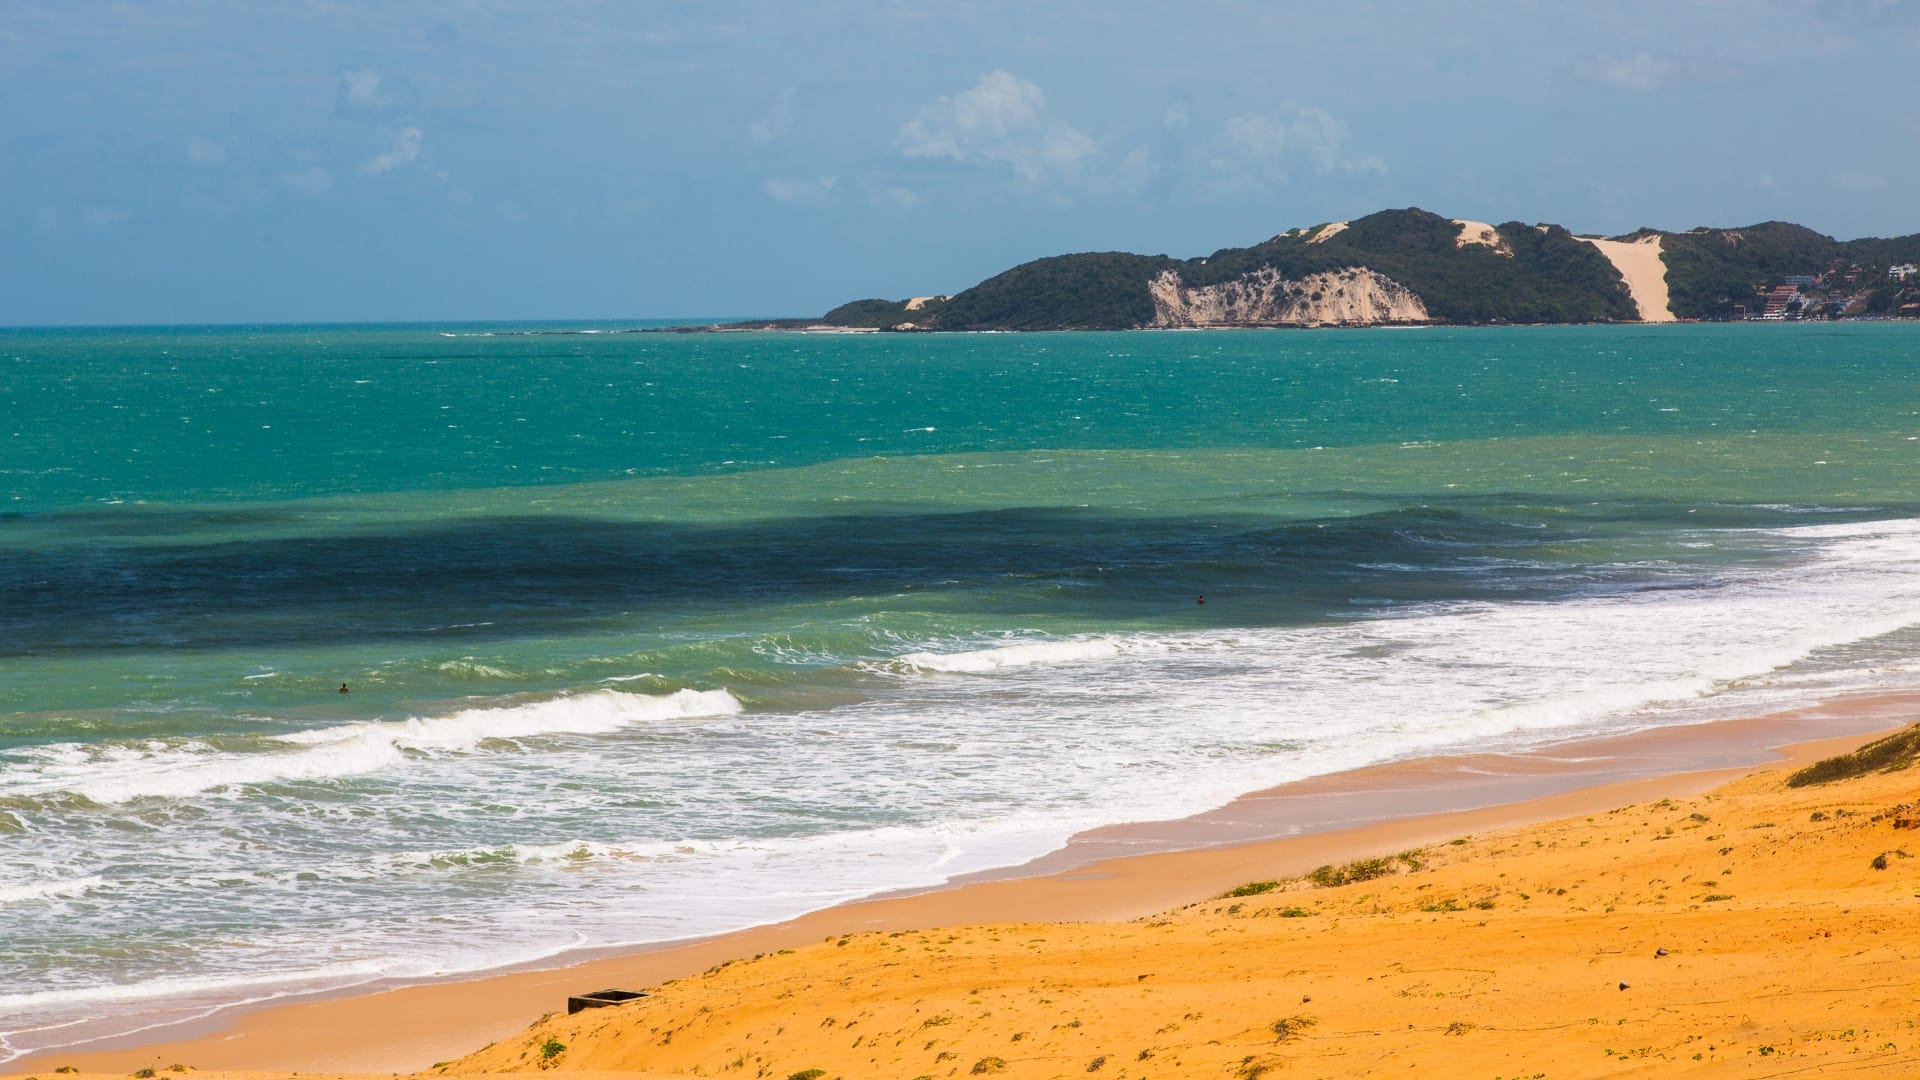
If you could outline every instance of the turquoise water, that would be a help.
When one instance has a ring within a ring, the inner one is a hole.
[[[1194,812],[1266,784],[1395,757],[1701,719],[1915,680],[1920,649],[1919,326],[1805,325],[937,336],[581,333],[582,327],[308,327],[0,331],[0,939],[0,1010],[14,1051],[64,1044],[279,993],[496,966],[575,949],[708,933],[1037,855],[1091,824]]]

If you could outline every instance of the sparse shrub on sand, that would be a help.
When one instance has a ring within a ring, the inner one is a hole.
[[[811,1068],[790,1074],[787,1080],[816,1080],[827,1075],[826,1070],[818,1068]]]
[[[979,1060],[971,1068],[971,1073],[976,1075],[993,1073],[1003,1071],[1008,1067],[1008,1063],[1002,1058],[989,1056]]]
[[[1892,772],[1910,767],[1920,755],[1920,724],[1867,744],[1850,753],[1823,760],[1791,774],[1787,779],[1787,786],[1795,788],[1853,778],[1876,772]]]
[[[1334,887],[1377,879],[1395,873],[1396,859],[1389,857],[1377,857],[1352,861],[1338,868],[1331,865],[1321,866],[1307,875],[1309,881],[1320,887]]]
[[[555,1038],[549,1036],[540,1047],[540,1057],[542,1064],[550,1064],[566,1050],[566,1045]]]
[[[1275,1021],[1270,1027],[1279,1041],[1284,1041],[1300,1033],[1313,1026],[1316,1022],[1313,1018],[1304,1016],[1295,1016]]]
[[[1247,883],[1237,887],[1224,894],[1222,898],[1238,898],[1259,895],[1272,891],[1280,887],[1281,881],[1260,881]]]
[[[1256,1080],[1268,1073],[1280,1069],[1284,1060],[1274,1055],[1259,1056],[1249,1056],[1243,1059],[1235,1075],[1242,1080]]]

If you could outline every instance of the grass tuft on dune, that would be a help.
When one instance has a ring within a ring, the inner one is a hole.
[[[1854,778],[1876,772],[1893,772],[1909,768],[1920,755],[1920,724],[1867,744],[1855,751],[1823,760],[1791,774],[1786,781],[1787,786],[1795,788]]]

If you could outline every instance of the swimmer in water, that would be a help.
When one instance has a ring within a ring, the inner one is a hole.
[[[350,692],[347,684],[343,682],[339,688],[338,693],[342,694],[346,694]]]

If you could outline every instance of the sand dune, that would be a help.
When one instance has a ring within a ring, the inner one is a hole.
[[[1459,232],[1455,239],[1456,247],[1462,248],[1472,245],[1481,245],[1491,247],[1504,253],[1511,254],[1510,250],[1493,225],[1487,223],[1460,219],[1452,219],[1454,224],[1459,226]]]
[[[1337,221],[1322,226],[1309,238],[1305,242],[1309,244],[1316,244],[1323,243],[1348,228],[1349,223],[1345,221]]]
[[[1662,241],[1658,235],[1651,235],[1638,241],[1620,241],[1581,237],[1583,241],[1593,245],[1612,262],[1624,277],[1644,322],[1676,322],[1670,310],[1665,265],[1662,259]]]

